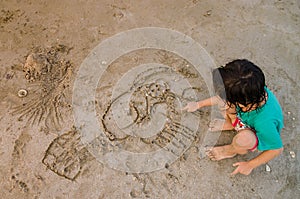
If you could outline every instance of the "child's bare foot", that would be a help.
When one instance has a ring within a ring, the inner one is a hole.
[[[225,120],[219,119],[214,119],[214,120],[210,122],[209,127],[209,131],[217,131],[226,130],[230,130],[234,129],[231,123]]]
[[[221,159],[231,158],[235,156],[237,154],[230,151],[232,150],[231,145],[224,145],[226,146],[214,147],[212,148],[207,150],[206,153],[209,158],[214,161],[223,160]]]

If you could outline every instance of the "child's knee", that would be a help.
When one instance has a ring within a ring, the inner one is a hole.
[[[249,149],[253,148],[253,147],[256,143],[256,136],[254,132],[252,130],[248,129],[244,129],[244,130],[239,131],[237,135],[235,136],[233,141],[234,141],[237,146]]]

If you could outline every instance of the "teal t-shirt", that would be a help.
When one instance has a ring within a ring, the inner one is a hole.
[[[273,93],[266,87],[265,89],[268,97],[266,103],[262,106],[255,110],[247,112],[242,112],[238,106],[237,109],[237,114],[240,119],[247,125],[253,129],[254,129],[258,138],[258,150],[262,151],[267,150],[278,149],[283,147],[282,141],[280,137],[280,132],[284,125],[283,122],[283,115],[282,110],[278,101]]]

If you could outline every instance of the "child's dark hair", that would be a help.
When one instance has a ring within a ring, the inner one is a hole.
[[[265,77],[261,69],[257,66],[251,62],[245,59],[239,59],[228,63],[225,65],[213,70],[213,78],[214,88],[217,95],[218,95],[230,105],[232,104],[234,105],[241,104],[245,106],[251,105],[249,110],[253,107],[259,107],[260,103],[266,99],[265,86]]]

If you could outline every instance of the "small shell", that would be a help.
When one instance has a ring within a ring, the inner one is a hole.
[[[294,151],[290,151],[289,153],[291,157],[291,158],[295,158],[296,156],[295,152]]]
[[[293,117],[292,119],[294,122],[295,118],[295,117]]]
[[[106,65],[108,63],[106,61],[102,61],[101,63],[102,65]]]
[[[267,172],[271,172],[271,169],[269,165],[267,164],[266,163],[266,168],[265,168]]]
[[[292,113],[289,111],[286,113],[289,115]]]
[[[26,97],[28,93],[28,91],[24,89],[20,89],[18,92],[18,96],[21,98]]]
[[[211,16],[212,12],[212,10],[209,10],[206,12],[207,13],[203,15],[206,17]]]

